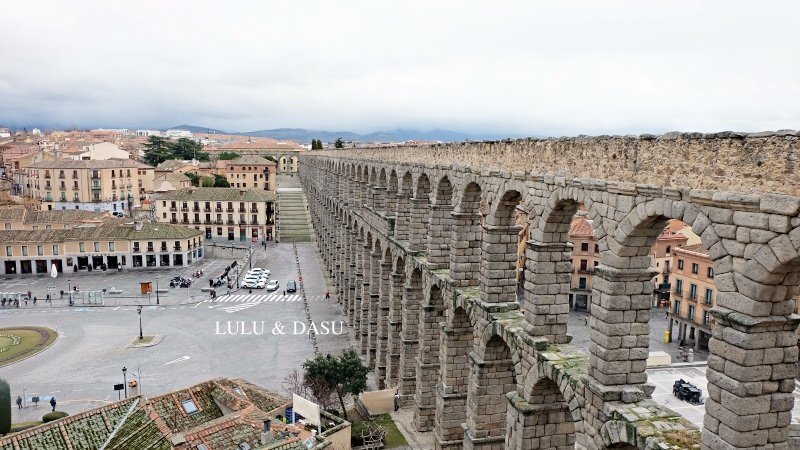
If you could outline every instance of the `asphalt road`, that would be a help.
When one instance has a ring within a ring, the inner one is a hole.
[[[315,353],[307,331],[309,327],[301,294],[282,296],[286,281],[299,278],[293,245],[279,244],[265,249],[257,247],[253,265],[270,269],[273,277],[281,282],[281,289],[274,294],[260,289],[233,291],[229,297],[219,288],[217,302],[199,289],[207,285],[207,277],[231,262],[224,260],[205,260],[205,275],[190,289],[173,288],[161,296],[161,306],[155,306],[155,296],[150,297],[151,306],[144,297],[119,301],[108,295],[105,306],[66,306],[66,300],[56,300],[52,306],[43,302],[25,307],[0,309],[0,327],[27,325],[50,327],[59,332],[59,338],[51,348],[33,357],[0,369],[0,375],[12,385],[12,398],[23,393],[57,397],[59,410],[74,413],[118,399],[112,385],[123,381],[122,367],[128,367],[127,380],[134,374],[139,376],[141,392],[147,396],[158,395],[216,377],[242,378],[278,392],[285,377]],[[343,329],[340,335],[317,335],[319,346],[323,353],[340,351],[351,346],[348,329],[334,296],[329,302],[323,298],[327,287],[312,244],[304,244],[297,247],[311,319],[320,330],[323,320]],[[81,274],[71,278],[71,284],[78,283],[83,291],[113,286],[133,292],[147,272]],[[54,280],[47,278],[0,279],[0,291],[18,290],[45,293]],[[164,338],[158,345],[142,348],[128,348],[140,333],[136,302],[143,303],[142,322],[144,335],[160,335]],[[37,419],[51,407],[41,403],[21,410],[14,409],[14,421]],[[162,281],[176,275],[163,274]]]

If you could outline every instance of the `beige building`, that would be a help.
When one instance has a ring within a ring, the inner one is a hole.
[[[202,230],[206,239],[234,240],[256,242],[273,239],[274,233],[274,207],[275,197],[274,193],[258,189],[214,188],[188,188],[164,194],[155,201],[156,221],[161,222],[179,224],[198,230]]]
[[[591,220],[578,215],[572,221],[569,234],[570,241],[573,245],[572,256],[572,263],[573,269],[569,299],[570,307],[577,310],[590,310],[592,294],[592,281],[595,268],[599,263],[599,248]]]
[[[108,212],[97,212],[82,210],[48,210],[44,211],[28,209],[22,206],[0,207],[0,230],[35,230],[66,229],[82,226],[99,225],[113,218]]]
[[[243,156],[251,155],[255,155],[264,157],[269,156],[273,157],[277,163],[276,166],[278,173],[296,173],[298,169],[298,156],[303,153],[307,152],[306,148],[296,143],[288,141],[269,140],[260,140],[225,144],[220,146],[215,149],[207,149],[213,156],[223,152],[233,152]]]
[[[687,244],[689,237],[682,233],[673,231],[673,229],[683,230],[683,222],[673,221],[662,233],[657,239],[655,244],[651,250],[651,267],[655,267],[658,272],[654,280],[653,302],[653,306],[668,307],[669,305],[671,289],[671,274],[674,268],[673,262],[674,250]]]
[[[252,188],[271,192],[275,193],[276,183],[275,178],[277,164],[260,156],[248,155],[223,162],[225,163],[221,174],[226,177],[232,188],[243,188],[248,189]]]
[[[669,313],[669,330],[671,338],[686,345],[692,345],[695,349],[707,347],[711,332],[712,319],[709,310],[715,306],[717,296],[714,281],[714,275],[713,264],[709,257],[708,252],[702,244],[694,244],[672,249],[673,254],[671,270],[671,283],[672,287],[671,302]],[[677,325],[677,332],[672,328]]]
[[[152,193],[164,193],[191,187],[191,179],[182,173],[159,173],[155,176]]]
[[[130,159],[130,153],[122,149],[116,144],[108,142],[102,142],[83,146],[82,152],[76,155],[73,159],[88,160]]]
[[[129,269],[145,267],[151,268],[180,266],[187,266],[204,257],[203,246],[204,239],[201,231],[167,224],[132,222],[126,223],[115,220],[110,220],[98,225],[72,227],[67,229],[9,230],[0,230],[0,244],[3,248],[0,258],[0,266],[6,275],[27,274],[49,274],[54,265],[59,272],[74,272],[85,270],[115,269],[120,266]]]
[[[24,169],[23,191],[29,196],[41,201],[42,210],[61,209],[81,209],[99,211],[123,211],[140,206],[141,202],[153,188],[154,171],[152,167],[129,159],[85,160],[62,159],[53,161],[42,161],[34,163]]]

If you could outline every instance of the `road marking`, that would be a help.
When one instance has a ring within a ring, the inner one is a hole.
[[[118,307],[114,308],[114,311],[116,311],[120,309],[122,307],[120,306],[116,306]]]
[[[243,303],[236,305],[219,308],[221,309],[228,313],[232,313],[236,312],[256,306],[259,302],[253,302],[249,303]]]
[[[179,362],[185,361],[191,358],[188,356],[183,356],[172,361],[168,362],[162,365],[168,365]]]

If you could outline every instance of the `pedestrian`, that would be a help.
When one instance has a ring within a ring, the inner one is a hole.
[[[51,302],[51,295],[48,293],[46,296],[46,302]]]
[[[667,320],[669,315],[668,311],[666,311],[665,314],[665,320]]]
[[[27,306],[28,302],[28,299],[31,297],[25,297],[23,298],[25,306]]]
[[[33,301],[33,305],[35,306],[37,302],[37,297],[34,296]]]
[[[17,400],[16,398],[16,403],[18,407],[18,409],[22,409],[22,406],[23,400],[21,396],[18,396]]]
[[[64,294],[64,290],[62,290],[64,289],[60,290],[60,299],[63,299]]]
[[[252,294],[252,289],[249,289],[248,292],[248,294]]]
[[[213,287],[213,279],[209,279],[209,287]]]
[[[326,300],[330,300],[330,291],[326,291],[325,298]]]
[[[584,318],[585,324],[585,326],[588,326],[588,318]]]
[[[286,290],[283,290],[283,295],[285,298],[286,294]]]
[[[50,404],[52,406],[52,410],[54,413],[57,403],[55,397],[51,397]]]
[[[30,299],[32,295],[32,292],[29,290],[27,293],[27,297]]]
[[[400,397],[398,392],[396,390],[394,397],[394,411],[398,411],[400,404]]]

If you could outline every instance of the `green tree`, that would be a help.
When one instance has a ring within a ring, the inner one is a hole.
[[[337,138],[334,145],[336,149],[337,148],[344,148],[344,142],[341,138]]]
[[[200,176],[194,173],[190,172],[184,174],[191,180],[191,185],[194,186],[199,187],[200,183]]]
[[[6,434],[10,431],[11,425],[11,403],[12,403],[9,383],[2,379],[0,379],[0,435]]]
[[[182,160],[196,159],[199,161],[206,161],[210,160],[210,156],[206,153],[202,151],[202,144],[187,138],[180,138],[175,142],[169,142],[168,147],[174,157],[170,159],[184,159]]]
[[[166,139],[158,136],[149,136],[147,143],[143,144],[144,148],[144,159],[149,165],[156,166],[164,161],[168,159],[172,159],[172,153],[170,150],[168,143]]]
[[[240,154],[239,154],[235,152],[223,152],[219,154],[218,159],[221,160],[232,160],[240,157]]]
[[[277,160],[274,156],[270,155],[267,155],[263,157],[277,164]]]
[[[313,359],[306,361],[303,365],[305,371],[303,376],[317,398],[324,398],[326,392],[334,392],[339,400],[343,417],[347,419],[344,402],[344,398],[348,395],[356,396],[365,390],[367,386],[367,376],[369,369],[362,362],[356,353],[351,349],[345,351],[340,357],[324,356],[320,355]]]
[[[203,187],[214,187],[215,183],[215,177],[209,176],[201,176],[200,179],[200,186]]]
[[[214,175],[214,182],[213,187],[230,187],[230,184],[225,176],[221,175]]]

